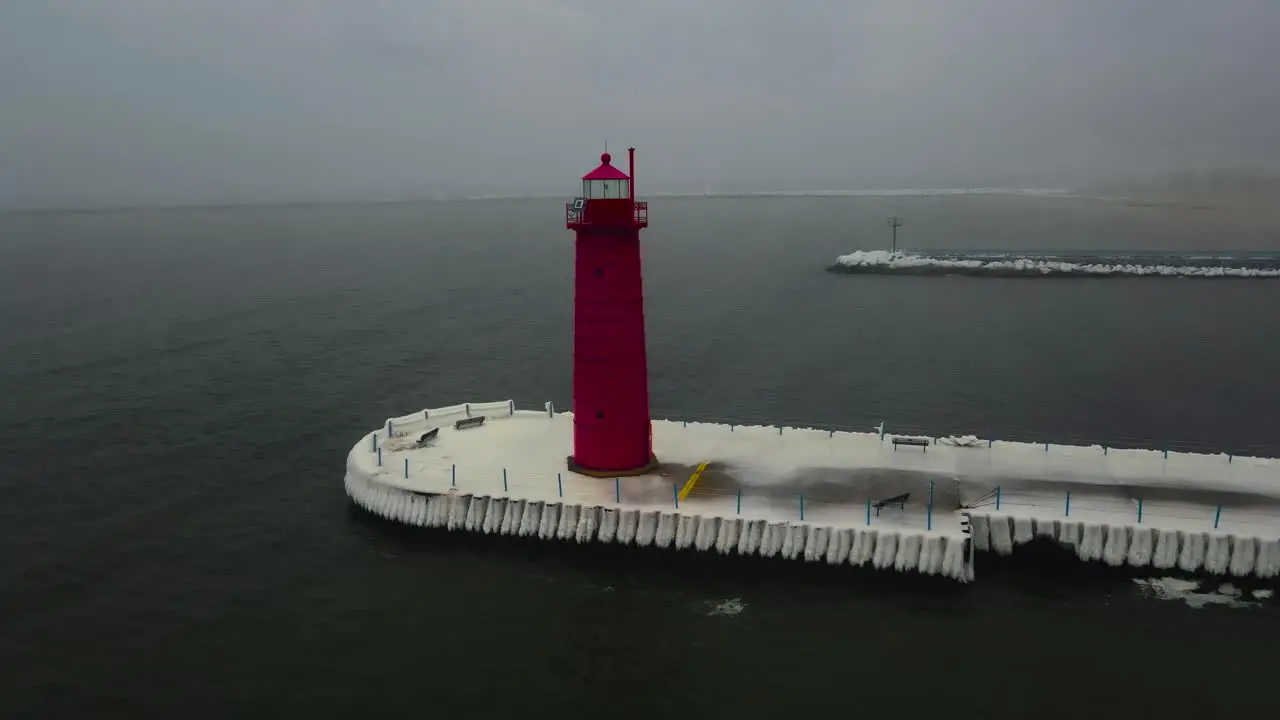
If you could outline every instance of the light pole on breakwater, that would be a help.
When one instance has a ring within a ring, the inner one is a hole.
[[[887,221],[887,225],[891,228],[892,236],[892,252],[896,255],[896,239],[897,229],[905,223],[902,218],[895,216],[890,216]]]

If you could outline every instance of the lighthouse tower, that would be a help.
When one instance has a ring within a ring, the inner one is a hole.
[[[582,194],[566,205],[566,227],[575,232],[575,277],[573,391],[574,447],[567,463],[571,471],[591,476],[610,477],[644,474],[654,468],[648,388],[639,230],[647,227],[648,203],[634,201],[634,147],[629,152],[629,174],[613,166],[608,152],[601,155],[601,164],[582,178]]]

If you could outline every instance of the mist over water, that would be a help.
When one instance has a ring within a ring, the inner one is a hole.
[[[114,3],[10,3],[0,24],[0,88],[12,108],[0,140],[8,161],[0,165],[0,209],[364,200],[568,193],[606,143],[639,148],[640,188],[646,192],[752,192],[918,188],[1059,188],[1151,186],[1161,192],[1277,194],[1280,150],[1273,119],[1280,109],[1272,69],[1280,64],[1280,5],[1269,2],[1204,3],[1175,0],[1077,3],[1031,0],[1012,12],[1003,0],[846,1],[789,6],[749,0],[652,0],[643,7],[583,0],[547,0],[538,4],[421,2],[354,6],[338,0],[315,0],[304,14],[254,0],[163,3],[124,0]]]

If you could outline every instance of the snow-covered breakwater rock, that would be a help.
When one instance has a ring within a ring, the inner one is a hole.
[[[1184,278],[1207,279],[1280,279],[1280,256],[1273,254],[1214,256],[1181,254],[1111,255],[1019,255],[1007,253],[919,253],[903,251],[859,250],[839,257],[827,269],[832,272],[850,274],[954,275],[983,277],[1056,278]]]
[[[346,491],[357,504],[384,518],[416,526],[563,540],[616,543],[793,559],[935,575],[966,581],[974,577],[966,518],[972,517],[972,550],[1007,554],[1038,536],[1054,538],[1083,560],[1138,567],[1179,568],[1191,573],[1275,576],[1280,569],[1280,462],[1267,458],[978,440],[974,438],[914,438],[899,444],[893,434],[654,420],[654,444],[662,464],[652,474],[618,479],[589,478],[566,471],[564,462],[572,443],[573,417],[548,405],[541,411],[519,410],[509,401],[429,409],[392,419],[354,444],[347,457]]]

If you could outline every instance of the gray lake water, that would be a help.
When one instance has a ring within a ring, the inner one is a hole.
[[[444,535],[390,526],[353,509],[341,490],[348,448],[385,418],[429,406],[511,398],[524,407],[570,406],[572,242],[557,201],[507,200],[443,203],[148,210],[0,215],[0,668],[0,717],[343,715],[741,717],[814,712],[885,717],[1077,717],[1084,713],[1209,716],[1270,708],[1280,613],[1273,599],[1252,607],[1202,607],[1152,597],[1125,575],[1077,564],[1049,549],[1032,549],[1016,565],[979,557],[979,582],[966,588],[915,578],[801,564]],[[885,215],[906,217],[899,241],[907,247],[1040,250],[1277,250],[1280,229],[1221,213],[1068,199],[983,197],[654,199],[644,240],[651,383],[656,416],[905,429],[1023,439],[1163,446],[1269,455],[1280,453],[1280,283],[1264,281],[1058,280],[834,275],[823,271],[839,253],[886,246]]]

